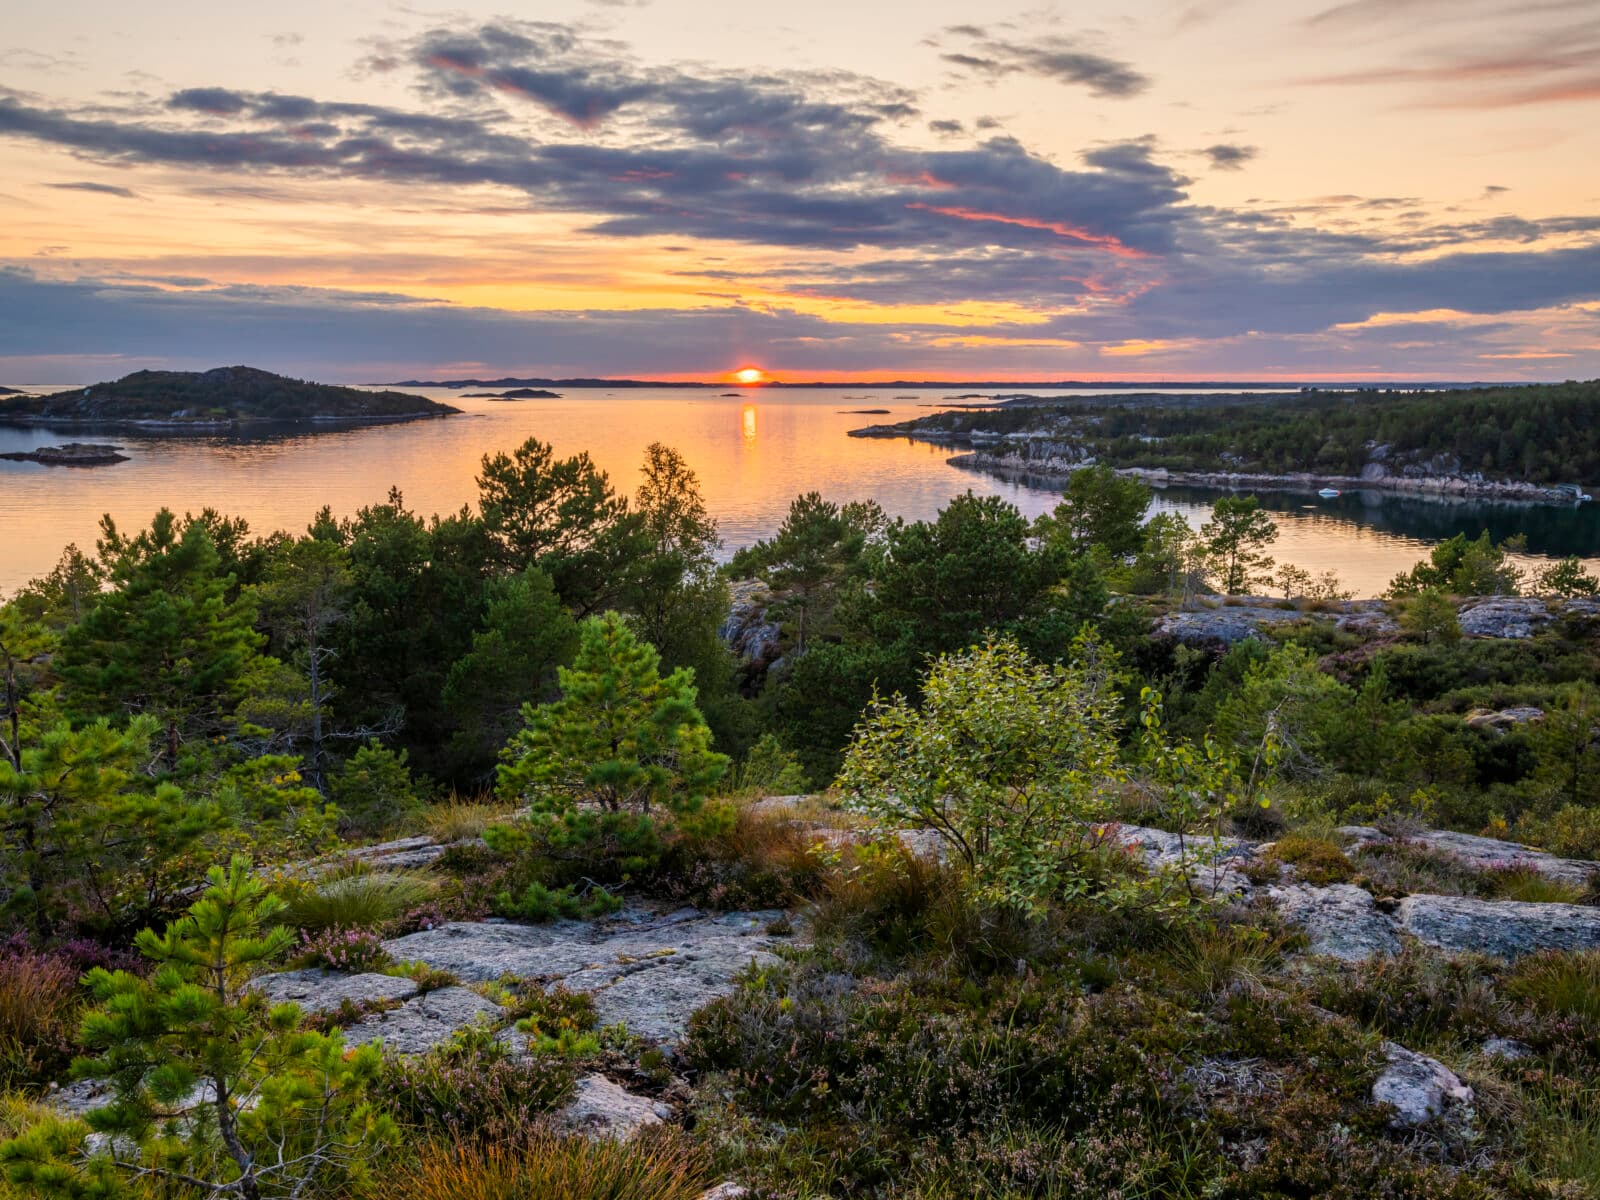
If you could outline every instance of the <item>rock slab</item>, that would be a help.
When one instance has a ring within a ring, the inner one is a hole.
[[[1600,909],[1571,904],[1494,901],[1459,896],[1413,895],[1401,900],[1395,913],[1399,927],[1428,945],[1453,953],[1475,952],[1511,960],[1541,950],[1573,951],[1600,948]]]
[[[601,1024],[624,1023],[631,1033],[663,1044],[681,1038],[692,1012],[733,990],[735,976],[751,965],[775,962],[774,947],[793,939],[766,933],[766,927],[784,915],[779,910],[711,915],[689,908],[664,913],[634,907],[609,920],[597,922],[562,921],[540,926],[453,922],[385,942],[392,956],[446,970],[467,981],[489,981],[509,973],[593,995]]]
[[[592,1074],[579,1079],[576,1084],[574,1097],[562,1111],[561,1119],[568,1128],[595,1139],[606,1138],[625,1142],[645,1127],[662,1123],[673,1115],[670,1106],[634,1094],[602,1075]]]
[[[419,992],[417,984],[408,978],[372,973],[348,975],[320,967],[272,974],[253,981],[251,988],[272,1003],[294,1002],[310,1013],[336,1012],[344,1003],[365,1004],[409,1000]]]
[[[416,998],[395,1010],[373,1014],[345,1030],[346,1044],[352,1046],[382,1040],[386,1049],[404,1055],[422,1054],[449,1041],[458,1031],[474,1024],[493,1025],[505,1017],[504,1011],[497,1005],[465,987],[447,987]]]
[[[1372,896],[1364,890],[1351,884],[1335,884],[1325,887],[1294,885],[1267,888],[1267,894],[1287,921],[1302,928],[1310,938],[1310,952],[1350,962],[1362,962],[1376,956],[1385,957],[1399,953],[1401,942],[1394,921],[1378,909]]]

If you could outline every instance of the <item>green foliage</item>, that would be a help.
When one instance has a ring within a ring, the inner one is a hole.
[[[655,649],[637,639],[620,614],[609,613],[585,622],[573,667],[560,669],[561,698],[546,705],[524,707],[525,728],[507,745],[499,775],[499,791],[504,798],[527,800],[539,812],[559,817],[572,813],[580,804],[593,804],[605,812],[648,815],[655,809],[678,815],[694,813],[726,770],[727,758],[709,749],[709,732],[696,707],[692,673],[682,669],[662,678]]]
[[[394,752],[375,742],[368,742],[338,768],[330,780],[330,796],[338,808],[341,827],[370,835],[390,831],[415,817],[422,810],[423,802],[414,789],[405,751]]]
[[[620,911],[623,905],[621,898],[598,886],[580,888],[574,884],[554,889],[536,880],[529,883],[519,895],[505,890],[495,896],[495,913],[500,916],[531,923],[543,923],[560,919],[593,919]]]
[[[761,737],[729,774],[724,789],[730,793],[753,796],[779,796],[800,794],[806,791],[806,780],[797,756],[787,749],[775,735],[769,732]]]
[[[99,1194],[116,1175],[189,1185],[206,1194],[234,1193],[251,1200],[267,1194],[293,1194],[313,1185],[362,1184],[374,1157],[397,1139],[397,1129],[364,1097],[382,1062],[375,1046],[346,1051],[338,1036],[303,1031],[295,1005],[269,1006],[245,986],[250,973],[285,953],[293,936],[275,921],[283,906],[253,874],[249,861],[236,855],[227,868],[212,867],[204,895],[162,935],[141,932],[137,946],[156,966],[148,978],[96,968],[86,981],[101,1007],[83,1019],[82,1042],[90,1056],[80,1061],[77,1072],[111,1079],[116,1099],[87,1117],[90,1128],[137,1145],[137,1155],[114,1155],[104,1148],[80,1160],[63,1158],[61,1140],[48,1129],[31,1132],[0,1147],[0,1159],[12,1180],[51,1195]]]
[[[1186,597],[1198,589],[1197,547],[1194,532],[1180,513],[1157,513],[1142,529],[1142,544],[1135,557],[1130,575],[1129,590],[1137,594],[1163,594]]]
[[[1427,587],[1412,593],[1402,609],[1399,618],[1401,626],[1407,633],[1425,644],[1452,644],[1461,640],[1462,632],[1455,605],[1444,592],[1435,587]]]
[[[1270,857],[1275,861],[1293,866],[1298,879],[1317,887],[1350,881],[1356,874],[1355,865],[1347,858],[1338,844],[1331,839],[1290,832],[1278,838],[1273,844]]]
[[[119,730],[102,720],[74,729],[64,721],[23,731],[25,741],[0,762],[0,872],[7,894],[4,910],[46,936],[70,916],[111,932],[166,915],[200,867],[193,855],[226,821],[218,804],[193,801],[171,783],[152,783],[143,776],[157,722],[140,716]]]
[[[430,901],[437,893],[437,885],[425,875],[374,869],[358,861],[353,861],[346,866],[331,869],[304,885],[289,887],[284,917],[292,927],[308,930],[377,928]]]
[[[570,660],[577,644],[577,627],[557,596],[552,579],[535,566],[521,573],[491,582],[487,590],[487,605],[481,627],[473,634],[471,649],[451,666],[444,686],[443,701],[456,731],[451,745],[462,768],[474,774],[486,769],[516,729],[522,703],[548,700],[554,689],[557,668]]]
[[[71,707],[84,715],[118,716],[129,711],[148,713],[161,723],[161,759],[168,770],[176,770],[184,743],[222,733],[238,697],[238,686],[262,640],[254,631],[255,607],[247,598],[227,600],[231,578],[220,573],[218,551],[204,520],[190,518],[181,522],[165,508],[155,516],[150,529],[131,539],[122,536],[108,516],[103,522],[102,559],[108,562],[112,588],[63,639],[62,670]]]
[[[1223,496],[1213,506],[1212,519],[1201,528],[1199,536],[1199,552],[1219,591],[1227,595],[1246,594],[1269,583],[1273,560],[1262,551],[1277,538],[1277,527],[1268,514],[1260,509],[1256,496]]]
[[[1567,557],[1542,570],[1536,578],[1535,589],[1538,595],[1561,598],[1592,597],[1600,594],[1600,581],[1582,567],[1581,563],[1576,557]]]
[[[559,461],[549,446],[532,437],[510,454],[485,455],[478,480],[483,526],[501,563],[517,572],[535,565],[549,575],[563,602],[580,615],[596,611],[616,599],[636,561],[648,551],[650,537],[638,515],[630,511],[627,499],[615,494],[605,473],[596,468],[586,452]]]
[[[1509,561],[1508,552],[1522,548],[1518,539],[1495,545],[1486,529],[1477,539],[1468,539],[1465,534],[1458,534],[1433,547],[1428,560],[1420,562],[1409,571],[1395,577],[1387,594],[1394,597],[1413,596],[1431,589],[1458,596],[1517,595],[1522,585],[1522,572]]]
[[[1283,771],[1298,773],[1315,772],[1333,756],[1340,725],[1356,700],[1352,690],[1320,670],[1315,655],[1291,642],[1272,651],[1267,660],[1250,665],[1239,687],[1217,709],[1215,723],[1217,736],[1240,751],[1249,755],[1271,734],[1281,749],[1276,765]]]
[[[1050,899],[1083,895],[1089,881],[1082,864],[1094,847],[1092,823],[1106,816],[1108,791],[1125,775],[1118,763],[1115,661],[1095,639],[1083,639],[1075,662],[1068,666],[1038,665],[1010,638],[937,659],[924,682],[920,709],[901,696],[876,701],[859,726],[838,781],[847,807],[877,819],[885,829],[914,828],[934,831],[968,873],[976,894],[994,903],[1037,911]]]
[[[1152,489],[1141,480],[1120,476],[1108,465],[1098,464],[1072,472],[1061,501],[1050,515],[1039,518],[1035,531],[1045,542],[1068,554],[1083,554],[1096,545],[1115,559],[1137,554],[1144,546],[1142,522],[1153,495]]]

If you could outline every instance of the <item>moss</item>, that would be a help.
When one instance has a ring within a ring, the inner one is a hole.
[[[1299,879],[1316,887],[1349,881],[1356,875],[1356,869],[1338,844],[1331,839],[1295,833],[1289,833],[1278,839],[1265,857],[1292,866]]]

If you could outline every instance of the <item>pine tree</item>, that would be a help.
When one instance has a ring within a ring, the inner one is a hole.
[[[609,812],[650,813],[654,808],[682,814],[694,812],[726,769],[728,759],[710,749],[710,733],[697,707],[692,672],[682,668],[663,678],[656,650],[636,637],[620,614],[610,612],[584,622],[574,666],[560,669],[561,699],[546,705],[524,707],[525,728],[507,745],[499,777],[501,794],[559,809],[591,804]]]
[[[1277,539],[1277,527],[1268,514],[1260,510],[1257,497],[1225,496],[1214,503],[1212,520],[1201,527],[1200,537],[1204,555],[1222,593],[1228,595],[1242,594],[1269,581],[1273,559],[1262,550]]]
[[[273,923],[284,907],[240,855],[208,872],[208,888],[185,917],[169,925],[163,935],[144,929],[135,944],[156,966],[148,978],[97,968],[85,980],[101,1006],[84,1019],[80,1040],[91,1056],[77,1061],[74,1073],[110,1078],[115,1100],[85,1117],[91,1129],[110,1136],[106,1146],[84,1157],[73,1156],[70,1132],[61,1122],[45,1122],[0,1147],[0,1159],[10,1180],[47,1196],[107,1196],[119,1178],[194,1189],[203,1196],[235,1195],[250,1200],[267,1195],[302,1195],[313,1186],[362,1182],[375,1155],[398,1140],[395,1124],[364,1098],[381,1065],[381,1051],[371,1044],[347,1053],[339,1035],[304,1031],[295,1004],[271,1006],[246,986],[251,972],[281,956],[294,940],[287,927]]]
[[[104,547],[112,558],[111,577],[114,587],[63,640],[63,669],[71,708],[82,715],[115,717],[137,711],[155,716],[162,728],[162,760],[168,771],[176,768],[184,740],[219,732],[232,706],[235,688],[263,640],[253,631],[254,605],[247,599],[225,600],[233,577],[219,573],[219,556],[203,521],[180,522],[165,508],[156,515],[150,530],[131,540],[121,538],[107,517]]]

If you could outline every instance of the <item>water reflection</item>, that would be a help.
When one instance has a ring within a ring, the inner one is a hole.
[[[448,391],[428,393],[465,411],[447,420],[328,433],[168,440],[111,435],[132,460],[113,467],[74,470],[0,461],[0,593],[48,571],[67,542],[91,549],[100,513],[110,512],[123,527],[143,526],[161,504],[182,512],[210,506],[247,519],[255,531],[303,528],[323,503],[342,516],[382,500],[392,484],[401,488],[409,505],[423,513],[454,511],[474,500],[480,459],[537,435],[563,456],[587,450],[620,491],[633,492],[646,445],[657,440],[680,449],[700,477],[709,510],[718,517],[728,552],[773,533],[795,495],[814,490],[836,501],[875,497],[892,515],[928,519],[961,490],[1005,496],[1031,517],[1049,510],[1059,499],[1054,485],[960,471],[947,465],[950,450],[922,443],[847,438],[845,431],[865,423],[898,421],[925,414],[940,395],[924,391],[919,398],[774,388],[763,391],[759,404],[699,391],[641,389],[614,396],[579,390],[557,399],[504,403],[470,400]],[[1534,554],[1600,555],[1600,510],[1429,502],[1375,493],[1358,493],[1331,500],[1265,492],[1260,498],[1280,524],[1274,556],[1316,571],[1332,569],[1362,594],[1374,594],[1442,537],[1488,527],[1497,538],[1525,531]],[[1196,527],[1207,517],[1213,494],[1192,489],[1159,492],[1155,508],[1181,511]],[[11,449],[90,438],[84,430],[0,430],[0,447]],[[890,410],[872,417],[838,410],[866,407]]]

